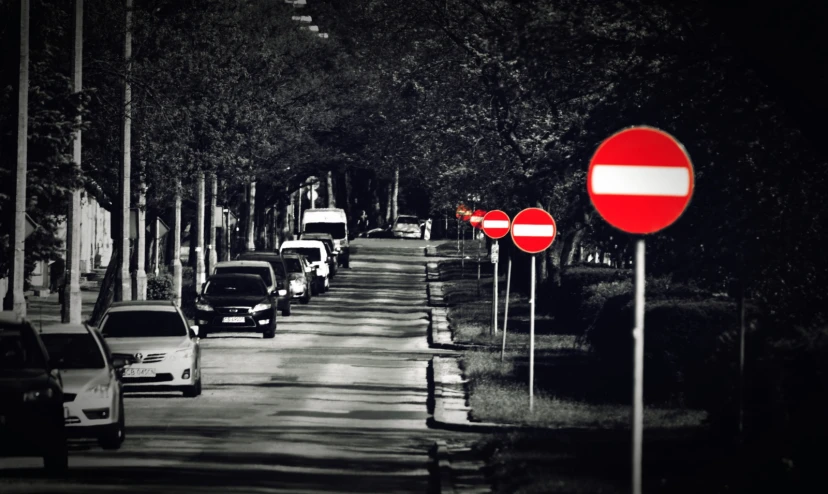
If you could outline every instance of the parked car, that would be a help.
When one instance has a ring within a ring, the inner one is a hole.
[[[302,227],[302,233],[327,233],[331,235],[334,241],[334,246],[333,250],[339,257],[340,261],[344,268],[349,268],[350,256],[350,241],[353,240],[353,235],[349,234],[347,217],[345,211],[340,208],[316,208],[304,210],[301,223]]]
[[[295,295],[291,291],[291,285],[288,279],[286,266],[281,256],[278,252],[270,251],[254,251],[240,254],[236,260],[251,261],[265,261],[269,263],[273,269],[276,278],[277,298],[277,305],[283,316],[289,316],[291,313],[291,302]],[[281,291],[285,291],[284,295]]]
[[[328,262],[327,251],[324,244],[320,241],[316,240],[290,240],[282,243],[280,251],[281,254],[291,253],[300,254],[306,257],[316,269],[316,282],[318,285],[318,292],[323,293],[329,289],[330,285],[330,271]]]
[[[42,456],[46,470],[57,472],[68,468],[68,451],[64,415],[62,380],[58,369],[51,366],[47,350],[31,323],[11,312],[0,312],[0,456]]]
[[[282,258],[287,271],[287,276],[290,287],[290,292],[293,298],[299,299],[301,304],[308,304],[314,292],[312,288],[313,282],[313,277],[312,268],[304,256],[296,254],[285,254]]]
[[[135,361],[124,368],[122,379],[126,391],[136,390],[155,391],[181,391],[187,397],[199,396],[202,390],[201,357],[197,326],[190,327],[182,311],[171,301],[125,301],[113,303],[103,316],[99,330],[113,353],[134,355]]]
[[[103,338],[96,330],[80,324],[56,324],[42,328],[40,336],[49,354],[51,366],[60,370],[63,383],[63,400],[68,437],[96,438],[104,449],[119,449],[125,438],[125,421],[121,375],[125,366],[136,361],[132,355],[112,354]]]
[[[202,337],[217,332],[227,331],[236,332],[254,332],[261,333],[265,339],[274,338],[277,325],[277,310],[276,301],[269,293],[267,287],[261,277],[253,274],[229,273],[212,275],[207,281],[201,293],[196,300],[196,320]]]
[[[418,217],[410,215],[401,215],[396,218],[391,230],[393,237],[398,238],[413,238],[418,239],[422,237],[422,223]]]
[[[279,280],[270,262],[266,260],[238,260],[236,261],[227,261],[217,263],[212,274],[225,274],[229,273],[246,274],[255,274],[260,276],[263,280],[267,288],[269,294],[276,300],[278,309],[280,310],[283,316],[289,316],[291,312],[291,299],[288,293],[287,284],[285,278]]]
[[[336,275],[338,266],[342,263],[340,257],[335,250],[334,241],[330,234],[324,233],[302,233],[300,236],[300,240],[320,240],[325,244],[328,255],[328,262],[332,279]]]

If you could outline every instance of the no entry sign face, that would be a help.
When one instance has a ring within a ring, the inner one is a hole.
[[[557,232],[555,222],[551,215],[543,209],[537,208],[527,208],[518,213],[513,220],[511,228],[511,235],[514,242],[517,247],[525,252],[532,254],[543,251],[549,247],[553,242]]]
[[[493,239],[500,239],[509,233],[510,227],[510,218],[505,212],[498,210],[488,211],[483,218],[481,228],[486,235]]]
[[[480,209],[474,211],[470,218],[470,223],[472,227],[476,228],[480,228],[484,216],[485,216],[486,212]]]
[[[466,220],[470,217],[472,213],[468,207],[463,204],[461,204],[457,207],[456,212],[456,218],[459,219]]]
[[[607,139],[600,145],[591,159],[587,179],[588,193],[595,208],[608,223],[625,232],[636,234],[647,234],[656,232],[672,224],[685,210],[693,193],[694,175],[691,161],[683,146],[672,136],[658,129],[647,127],[633,127],[619,132]]]

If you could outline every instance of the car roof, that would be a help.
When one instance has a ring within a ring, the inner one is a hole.
[[[301,237],[305,237],[314,238],[316,237],[329,238],[333,239],[332,235],[328,233],[304,232],[302,234],[301,232]]]
[[[55,323],[43,327],[40,331],[41,334],[85,334],[90,332],[90,330],[86,324],[63,324]]]
[[[215,268],[226,267],[242,267],[246,266],[257,267],[266,267],[270,268],[271,264],[267,261],[263,260],[234,260],[232,261],[223,261],[216,264]]]
[[[283,242],[281,248],[290,247],[312,247],[325,249],[325,244],[320,240],[291,240]]]
[[[146,311],[171,312],[176,312],[177,308],[172,300],[142,300],[140,301],[124,301],[112,303],[108,311],[106,312],[121,312],[128,311],[132,309],[138,309]]]
[[[399,215],[398,214],[397,219],[402,218],[412,218],[419,219],[418,216],[414,215]]]
[[[215,274],[209,277],[208,281],[214,279],[240,278],[247,278],[259,280],[263,282],[262,278],[258,274],[244,273],[218,273],[220,274]]]
[[[253,251],[243,253],[238,255],[237,261],[252,260],[259,260],[257,259],[252,259],[257,257],[262,258],[280,258],[281,256],[278,252],[268,251]],[[232,262],[230,261],[223,261],[226,262]],[[248,258],[250,259],[243,259]]]

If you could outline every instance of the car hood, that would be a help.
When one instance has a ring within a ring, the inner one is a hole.
[[[0,372],[0,391],[5,392],[24,392],[33,389],[44,388],[48,386],[50,381],[49,376],[43,369],[27,369],[13,370],[5,369]]]
[[[190,340],[187,336],[175,336],[171,337],[144,337],[122,338],[106,338],[106,341],[113,353],[124,353],[128,354],[141,353],[146,353],[150,350],[168,351],[172,351],[178,348],[183,348],[187,346]]]
[[[93,387],[99,384],[105,384],[109,382],[110,375],[107,368],[101,368],[99,369],[61,369],[61,374],[64,392],[73,393],[79,393],[85,390]]]
[[[411,224],[399,224],[394,226],[393,230],[396,231],[406,231],[419,232],[420,229],[419,225]]]
[[[267,298],[259,295],[251,296],[211,296],[202,296],[203,300],[212,306],[217,307],[226,307],[230,306],[245,307],[252,307],[259,303],[267,302]]]

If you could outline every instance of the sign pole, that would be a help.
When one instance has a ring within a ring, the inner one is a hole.
[[[459,254],[460,250],[460,225],[461,223],[459,219],[457,221],[457,251]]]
[[[633,476],[632,480],[633,494],[641,494],[642,480],[642,451],[643,429],[643,368],[644,346],[644,314],[645,292],[645,240],[641,238],[636,241],[635,280],[635,315],[633,335],[634,341],[633,405],[632,418],[632,462]]]
[[[501,362],[503,361],[504,357],[506,341],[506,337],[508,318],[509,299],[510,289],[510,285],[512,262],[511,253],[508,260],[507,275],[507,282],[505,302],[505,307],[503,327],[502,347],[501,354]]]
[[[495,253],[493,275],[494,280],[493,291],[493,313],[492,322],[493,334],[497,335],[498,332],[497,323],[498,295],[498,277],[499,255],[499,242],[495,238],[493,247]]]
[[[473,228],[472,232],[475,242],[477,250],[477,296],[480,297],[481,291],[480,281],[481,279],[480,253],[480,243],[477,237],[477,232]]]
[[[534,322],[535,306],[535,282],[536,256],[533,254],[531,258],[531,276],[530,299],[530,355],[529,384],[529,404],[530,412],[533,411],[534,397],[533,389],[534,375],[534,332],[535,326]]]
[[[463,233],[462,251],[461,256],[461,279],[464,279],[465,273],[465,234]]]

